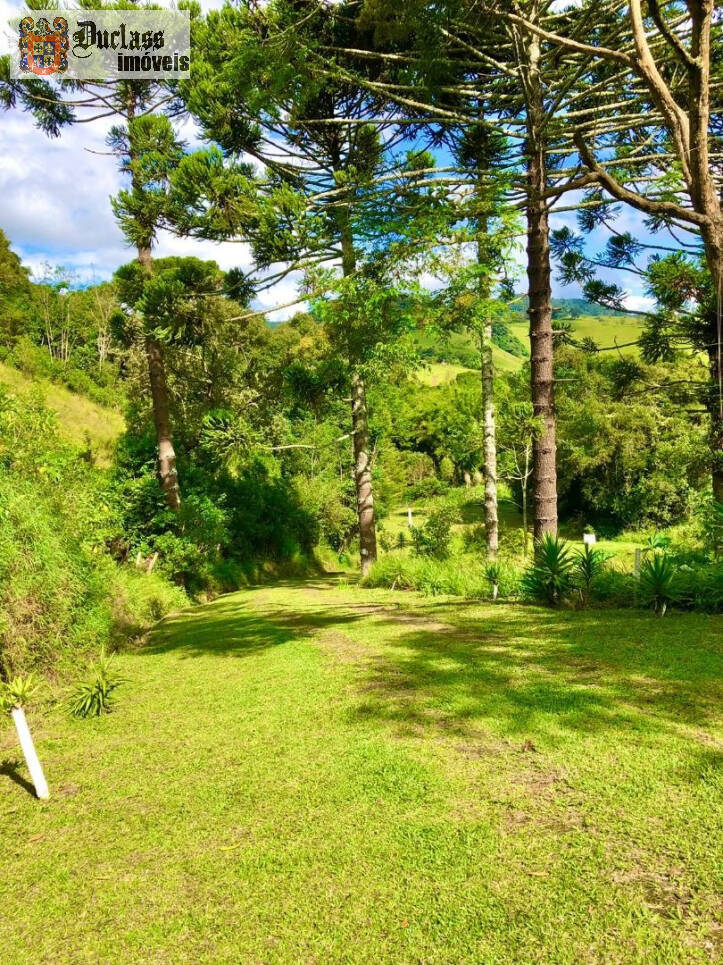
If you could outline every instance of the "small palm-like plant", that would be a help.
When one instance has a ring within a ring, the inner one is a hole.
[[[50,796],[48,787],[34,744],[28,725],[24,708],[28,705],[38,688],[38,683],[32,673],[25,676],[18,676],[0,685],[0,707],[9,712],[14,722],[20,743],[38,799],[46,799]]]
[[[123,681],[119,674],[115,670],[112,656],[107,656],[103,651],[98,661],[91,669],[92,673],[87,680],[80,682],[73,691],[69,699],[69,708],[72,715],[79,718],[97,717],[112,710],[113,694]]]
[[[603,550],[585,544],[582,550],[578,550],[575,556],[575,571],[574,576],[580,595],[582,605],[586,607],[589,602],[591,587],[594,580],[604,569],[608,556]]]
[[[28,704],[38,689],[38,682],[33,674],[29,674],[25,676],[18,676],[1,685],[0,696],[0,700],[4,709],[11,710],[14,708],[21,708]]]
[[[575,562],[565,541],[551,534],[545,534],[536,544],[533,564],[524,574],[522,582],[523,590],[530,596],[554,606],[558,605],[572,591]]]
[[[663,533],[655,532],[645,540],[644,549],[644,553],[655,553],[659,551],[663,551],[669,547],[671,542],[670,537]]]
[[[489,562],[485,569],[485,577],[490,585],[492,592],[492,596],[493,602],[497,600],[499,592],[499,585],[502,573],[502,569],[499,563],[495,562]]]
[[[655,554],[645,560],[641,568],[639,583],[641,601],[645,604],[651,606],[656,614],[663,616],[669,604],[675,601],[675,591],[676,569],[670,559],[662,554]]]

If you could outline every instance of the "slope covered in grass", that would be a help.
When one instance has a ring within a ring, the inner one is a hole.
[[[129,564],[121,565],[120,508],[107,472],[91,464],[85,455],[62,438],[58,416],[33,393],[15,394],[0,384],[0,638],[0,673],[10,676],[32,670],[63,674],[114,641],[143,630],[174,606],[184,605],[187,597],[156,573],[141,573]]]
[[[100,465],[108,465],[113,446],[124,429],[124,420],[120,411],[103,406],[81,395],[72,392],[66,388],[48,381],[31,378],[18,370],[0,362],[0,383],[23,395],[30,393],[40,396],[48,407],[57,414],[59,432],[64,439],[73,445],[89,449]]]
[[[607,963],[675,965],[715,961],[719,947],[720,788],[715,769],[720,743],[720,619],[695,614],[661,619],[628,612],[559,613],[528,608],[435,602],[389,591],[365,591],[321,580],[236,593],[164,621],[143,648],[119,657],[119,668],[127,678],[115,713],[92,722],[71,721],[61,710],[30,714],[53,797],[40,805],[20,785],[26,780],[8,724],[0,732],[0,850],[4,887],[0,955],[2,962],[272,963]]]

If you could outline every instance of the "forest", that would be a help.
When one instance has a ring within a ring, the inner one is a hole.
[[[0,122],[22,115],[50,143],[100,127],[122,185],[99,215],[115,220],[128,254],[90,281],[62,263],[29,264],[19,238],[0,221],[0,706],[32,712],[53,795],[49,806],[15,799],[24,771],[9,730],[0,737],[2,841],[14,813],[24,841],[2,845],[47,881],[26,907],[20,880],[11,888],[15,921],[0,925],[0,958],[29,962],[23,943],[46,919],[40,961],[714,962],[721,945],[716,919],[716,810],[720,803],[720,614],[723,607],[723,17],[715,1],[397,0],[229,0],[217,9],[181,0],[192,21],[189,80],[17,80],[0,57]],[[63,936],[90,893],[91,879],[62,901],[53,890],[75,863],[90,860],[101,838],[67,836],[86,812],[105,835],[112,885],[81,921],[87,960]],[[119,958],[104,921],[114,906],[128,918]],[[191,252],[236,243],[239,268]],[[156,833],[169,842],[159,870],[146,863]],[[185,255],[158,252],[163,237],[183,240]],[[227,748],[212,746],[206,727],[230,735]],[[114,806],[127,815],[128,841],[113,823]],[[222,887],[243,914],[215,906]],[[80,0],[86,10],[139,7]],[[170,793],[167,815],[148,803]]]

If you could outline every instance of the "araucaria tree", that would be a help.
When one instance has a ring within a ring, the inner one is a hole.
[[[669,227],[676,237],[699,238],[710,282],[698,303],[703,330],[696,340],[709,357],[710,387],[707,398],[710,427],[713,490],[717,501],[723,501],[723,390],[721,346],[721,324],[723,293],[723,169],[721,165],[721,57],[723,25],[715,0],[693,0],[668,2],[632,0],[612,6],[588,2],[561,10],[557,6],[536,20],[518,4],[494,4],[503,19],[536,37],[565,67],[565,83],[558,93],[558,115],[573,145],[568,157],[577,169],[571,181],[578,187],[594,187],[594,202],[623,202],[645,215],[651,228]]]
[[[251,3],[210,15],[198,43],[203,60],[185,95],[188,107],[216,148],[181,165],[177,178],[181,206],[196,196],[202,199],[187,227],[190,234],[217,238],[242,237],[251,239],[257,268],[267,273],[267,284],[297,271],[305,276],[302,296],[310,297],[328,324],[332,344],[346,364],[350,395],[351,432],[362,573],[367,573],[377,556],[373,484],[373,457],[367,400],[367,379],[389,362],[391,346],[398,361],[406,352],[397,339],[408,318],[401,295],[407,239],[405,214],[413,211],[420,191],[418,172],[429,167],[428,157],[404,151],[398,159],[393,152],[400,139],[391,112],[385,116],[381,103],[362,86],[317,69],[303,56],[295,57],[302,35],[307,45],[344,45],[355,32],[348,19],[319,5],[305,25],[297,27],[295,3],[275,2],[262,9]],[[265,165],[265,188],[239,204],[239,176],[245,177],[244,156],[250,155]]]
[[[114,212],[128,242],[136,247],[138,264],[150,279],[152,272],[152,246],[160,226],[168,222],[167,189],[171,172],[181,159],[182,147],[176,138],[170,120],[165,116],[148,111],[143,91],[130,81],[125,86],[125,125],[113,128],[109,138],[112,147],[121,160],[123,170],[130,176],[130,190],[123,189],[113,201]],[[170,406],[164,356],[163,332],[149,318],[142,334],[145,350],[158,452],[158,475],[169,507],[176,512],[182,506],[170,414]]]
[[[162,81],[79,81],[52,85],[41,79],[14,81],[10,79],[8,62],[4,59],[0,63],[0,104],[7,108],[21,106],[32,111],[37,124],[50,135],[57,136],[63,127],[75,123],[89,123],[109,117],[117,117],[119,122],[109,134],[110,146],[120,159],[122,170],[131,178],[130,190],[122,190],[114,202],[114,209],[126,239],[136,250],[139,263],[150,270],[153,244],[159,227],[169,224],[165,195],[170,170],[180,158],[183,149],[176,139],[171,120],[182,112],[182,105],[175,94],[175,83]],[[162,338],[146,335],[144,341],[157,442],[159,479],[169,507],[176,512],[180,507],[180,492],[173,441]],[[86,0],[85,7],[98,6],[93,0]]]

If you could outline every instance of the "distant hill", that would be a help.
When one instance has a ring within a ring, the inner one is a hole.
[[[552,305],[554,315],[574,318],[585,316],[589,317],[608,316],[614,316],[618,313],[583,298],[552,298]],[[526,316],[528,305],[528,300],[526,296],[515,302],[513,314],[517,315]]]

